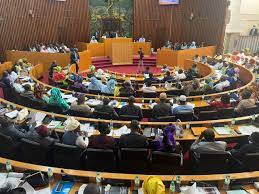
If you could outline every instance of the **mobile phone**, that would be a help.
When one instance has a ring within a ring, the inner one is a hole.
[[[63,183],[64,182],[60,181],[57,186],[55,192],[61,192],[63,187]]]

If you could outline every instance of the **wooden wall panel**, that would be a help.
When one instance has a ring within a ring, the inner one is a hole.
[[[227,0],[180,0],[180,5],[175,5],[163,6],[159,5],[158,0],[135,0],[134,9],[134,38],[139,37],[142,33],[148,39],[153,41],[153,47],[157,48],[163,46],[166,40],[177,41],[190,41],[205,42],[211,45],[216,45],[222,46],[225,29],[225,23]],[[189,20],[192,11],[194,15],[193,21]]]
[[[70,46],[77,41],[88,41],[88,29],[89,31],[88,22],[89,18],[88,9],[88,0],[67,0],[64,2],[60,2],[53,0],[0,0],[0,30],[1,34],[0,39],[0,57],[3,57],[4,50],[17,48],[18,49],[22,49],[29,44],[37,42],[51,43],[54,42],[64,42]],[[33,10],[34,17],[29,16],[29,10]]]

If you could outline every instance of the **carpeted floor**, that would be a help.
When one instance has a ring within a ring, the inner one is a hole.
[[[131,74],[135,74],[138,73],[139,69],[138,71],[138,66],[134,65],[119,65],[121,66],[116,66],[104,67],[101,69],[106,70],[107,70],[119,73]],[[154,73],[154,74],[158,74],[161,73],[161,68],[159,68],[155,66],[148,66],[150,67],[150,71]],[[144,71],[146,67],[145,65],[144,69]]]

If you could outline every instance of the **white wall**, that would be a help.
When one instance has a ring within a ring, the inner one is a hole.
[[[258,29],[259,27],[259,0],[231,0],[230,8],[231,12],[231,17],[230,22],[227,26],[226,33],[233,33],[240,32],[241,35],[248,35],[249,31],[252,27],[253,25],[257,25]]]

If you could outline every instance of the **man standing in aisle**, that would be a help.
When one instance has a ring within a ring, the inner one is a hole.
[[[143,61],[144,57],[144,53],[141,47],[138,52],[139,56],[138,71],[140,73],[142,73],[144,70],[144,65]]]
[[[78,51],[78,50],[74,45],[74,48],[71,48],[70,59],[71,66],[73,64],[77,65],[76,66],[76,73],[77,75],[79,71],[79,67],[80,57]]]

